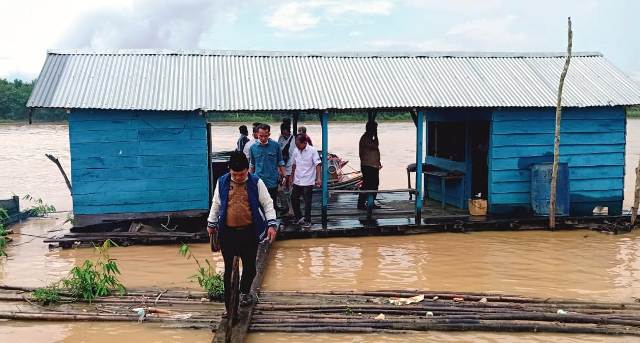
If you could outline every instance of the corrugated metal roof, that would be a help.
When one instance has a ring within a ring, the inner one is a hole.
[[[559,78],[564,62],[564,53],[318,53],[308,52],[125,50],[59,50],[49,52],[38,81],[27,104],[28,107],[162,110],[190,110],[201,109],[213,111],[288,110],[440,107],[554,107]],[[563,94],[563,105],[574,107],[628,105],[640,104],[640,86],[613,66],[600,53],[578,53],[573,55]]]

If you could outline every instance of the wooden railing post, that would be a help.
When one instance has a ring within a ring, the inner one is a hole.
[[[420,226],[421,222],[421,216],[423,204],[423,189],[422,185],[423,173],[423,140],[424,136],[423,132],[424,124],[423,111],[419,110],[416,114],[416,180],[415,184],[417,193],[416,192],[415,215],[415,224]],[[412,112],[416,112],[415,108]]]
[[[322,138],[322,227],[326,229],[327,225],[328,199],[329,199],[328,186],[329,171],[328,160],[329,149],[328,146],[328,117],[329,115],[328,110],[324,110],[321,116]]]
[[[639,157],[638,165],[636,169],[636,181],[635,185],[634,202],[632,209],[631,222],[632,228],[635,226],[638,214],[638,209],[640,205],[640,159]]]

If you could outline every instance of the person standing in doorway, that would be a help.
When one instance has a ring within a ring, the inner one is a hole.
[[[255,301],[255,296],[249,292],[256,273],[256,262],[258,243],[267,240],[272,243],[276,237],[276,215],[271,198],[263,181],[256,176],[248,173],[249,165],[244,153],[233,151],[230,157],[230,172],[220,177],[216,186],[208,219],[207,232],[211,235],[216,235],[219,239],[224,262],[225,307],[227,311],[238,304],[230,304],[230,297],[231,279],[233,260],[235,256],[240,256],[242,263],[242,274],[240,284],[240,306],[246,306]]]
[[[320,169],[321,161],[317,150],[312,146],[308,144],[304,135],[297,135],[295,139],[296,148],[293,153],[292,158],[292,177],[293,181],[292,198],[292,204],[296,221],[300,225],[306,229],[311,227],[311,209],[313,186],[321,186],[321,176]],[[300,195],[304,198],[305,206],[304,218],[301,214]]]
[[[363,183],[362,190],[377,190],[379,186],[379,172],[382,167],[380,158],[379,143],[377,132],[377,128],[378,124],[374,121],[367,121],[365,133],[361,137],[359,143],[359,155],[361,163],[361,169],[363,177]],[[358,209],[366,209],[368,194],[359,194],[357,205]],[[373,193],[373,199],[375,200],[377,194]],[[374,207],[378,207],[374,204],[369,204]]]
[[[261,124],[258,128],[258,142],[251,146],[250,151],[250,170],[264,182],[273,201],[274,205],[277,204],[277,195],[279,180],[284,177],[285,173],[284,163],[279,144],[270,138],[270,126],[266,124]]]
[[[244,148],[244,147],[250,139],[248,137],[248,130],[246,125],[240,125],[239,128],[240,137],[238,139],[236,145],[236,151],[243,152]]]
[[[249,159],[250,161],[250,150],[251,146],[255,144],[258,140],[258,127],[262,124],[255,122],[257,123],[253,123],[252,132],[252,134],[253,138],[248,141],[245,145],[242,151],[245,155],[248,161]]]

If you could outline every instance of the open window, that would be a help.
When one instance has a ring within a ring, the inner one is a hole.
[[[461,162],[465,161],[465,148],[466,144],[465,127],[465,122],[444,122],[430,121],[428,127],[428,155],[435,157],[442,158],[454,161]]]

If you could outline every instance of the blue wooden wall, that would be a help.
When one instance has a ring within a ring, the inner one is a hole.
[[[117,111],[102,110],[73,110],[69,117],[69,131],[71,158],[71,174],[73,186],[73,205],[75,214],[105,214],[180,211],[187,210],[206,210],[208,206],[208,181],[206,121],[203,117],[193,112]]]
[[[562,113],[560,160],[569,164],[571,215],[589,215],[595,205],[609,206],[609,214],[619,214],[622,208],[624,175],[626,118],[623,107],[599,107],[595,108],[564,108]],[[553,161],[553,148],[555,121],[555,108],[545,108],[543,109],[499,109],[494,111],[492,116],[489,170],[489,204],[491,213],[502,213],[524,211],[530,211],[530,174],[529,167],[532,163]]]

